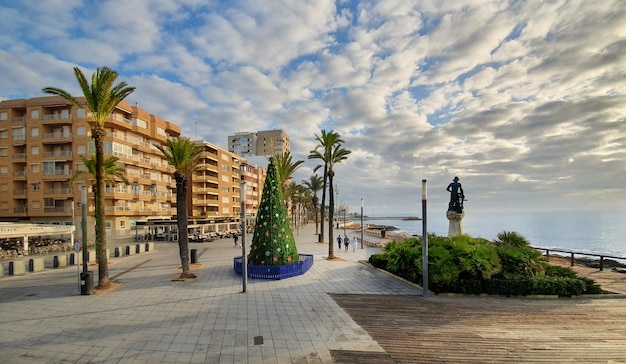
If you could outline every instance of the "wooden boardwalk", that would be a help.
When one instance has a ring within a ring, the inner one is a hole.
[[[437,296],[426,298],[418,296],[364,295],[358,294],[331,294],[332,298],[364,329],[370,334],[396,363],[626,363],[626,299],[538,299],[462,296]],[[359,363],[364,354],[352,353],[354,359],[351,363]],[[341,362],[351,362],[345,357],[352,354],[345,352]]]

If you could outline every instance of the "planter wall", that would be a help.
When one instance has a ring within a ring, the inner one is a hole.
[[[248,265],[247,268],[248,277],[250,278],[269,279],[278,280],[301,275],[310,269],[314,261],[313,255],[303,254],[299,254],[300,261],[296,263],[280,266],[258,265]],[[234,270],[239,275],[243,275],[243,260],[241,256],[234,258]]]

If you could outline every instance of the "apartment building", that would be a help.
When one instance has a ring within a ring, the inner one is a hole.
[[[87,174],[71,185],[70,180],[76,170],[86,170],[80,156],[91,158],[95,151],[88,120],[89,109],[78,107],[57,96],[0,101],[0,221],[26,222],[80,226],[82,212],[81,199],[81,186],[92,186]],[[107,134],[104,143],[105,157],[114,155],[125,169],[129,184],[106,184],[105,195],[106,232],[108,241],[131,239],[135,233],[133,229],[137,222],[157,217],[169,218],[175,214],[175,184],[172,176],[173,170],[154,145],[165,144],[167,138],[179,136],[181,132],[178,126],[125,101],[120,103],[105,125]],[[93,226],[93,193],[88,191],[88,226]],[[93,228],[88,230],[88,240],[93,240]],[[77,228],[77,237],[83,233]]]
[[[250,164],[247,160],[242,160],[240,164],[240,180],[246,183],[245,200],[246,216],[251,218],[256,217],[258,210],[266,176],[266,169]]]
[[[199,167],[193,173],[188,188],[188,217],[195,219],[225,217],[239,218],[240,212],[240,157],[206,141],[196,141],[202,150]]]
[[[288,134],[282,130],[266,130],[268,131],[246,132],[239,132],[234,135],[228,136],[228,150],[233,153],[243,156],[249,155],[264,156],[271,156],[277,154],[284,154],[290,151],[290,140]]]

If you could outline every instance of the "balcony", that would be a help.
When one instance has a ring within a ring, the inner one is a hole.
[[[46,158],[51,157],[57,157],[55,158],[63,157],[67,157],[64,159],[71,159],[73,155],[72,151],[47,151],[49,152],[44,152],[43,156]]]
[[[44,212],[47,213],[67,213],[71,212],[71,207],[57,206],[44,206]]]
[[[52,133],[47,133],[43,134],[42,138],[42,142],[45,144],[62,143],[71,142],[72,140],[72,133],[64,132],[54,132]]]
[[[14,153],[13,155],[13,159],[26,159],[26,153]]]
[[[42,116],[43,124],[54,124],[58,125],[63,124],[71,124],[72,120],[72,115],[68,113],[54,113],[52,114],[45,114]]]
[[[28,212],[28,208],[26,207],[15,207],[13,211],[14,211],[15,214],[27,214]]]
[[[48,189],[44,189],[44,194],[49,195],[70,195],[73,193],[73,189],[71,187],[68,187],[64,188],[60,188]]]
[[[25,123],[26,119],[25,120],[25,116],[20,116],[18,117],[14,117],[12,120],[14,124],[20,124]]]
[[[72,171],[70,170],[62,170],[58,169],[60,170],[44,170],[43,177],[46,180],[65,180],[69,179],[72,175]]]
[[[14,172],[13,173],[13,177],[16,178],[25,178],[26,176],[26,171],[16,171]]]
[[[19,196],[23,196],[26,195],[27,191],[27,189],[14,189],[13,191],[13,195]]]

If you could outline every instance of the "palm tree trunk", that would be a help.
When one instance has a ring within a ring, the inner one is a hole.
[[[329,233],[328,231],[329,237],[329,259],[334,259],[334,236],[333,231],[334,205],[333,182],[333,177],[334,173],[331,168],[328,172],[329,188],[329,202],[330,200],[329,207]]]
[[[320,216],[321,220],[320,222],[320,226],[319,243],[323,242],[324,233],[325,209],[326,188],[327,186],[327,175],[328,171],[327,169],[327,165],[325,162],[324,169],[323,183],[322,194],[322,198]],[[331,240],[330,244],[334,243]]]
[[[187,208],[186,193],[187,181],[185,177],[176,178],[177,196],[176,200],[177,202],[177,217],[178,235],[179,253],[181,261],[182,271],[180,278],[195,278],[196,276],[190,272],[189,257],[189,248],[188,233]]]
[[[96,258],[98,262],[98,288],[105,288],[109,286],[108,259],[106,252],[105,218],[104,203],[104,151],[103,144],[105,133],[104,129],[98,126],[94,126],[92,131],[95,146],[96,160],[96,187],[94,193],[95,215],[95,232]],[[86,242],[83,242],[86,248]]]

